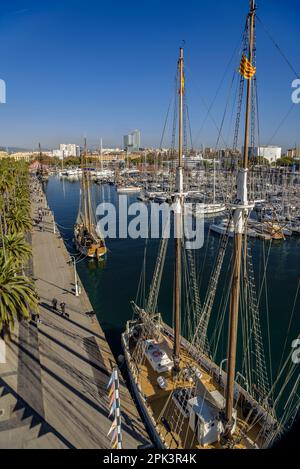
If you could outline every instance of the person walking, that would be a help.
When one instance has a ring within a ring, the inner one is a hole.
[[[61,311],[62,316],[65,316],[65,310],[66,304],[63,302],[62,301],[60,305]]]
[[[42,324],[42,320],[40,319],[40,315],[39,312],[36,316],[36,324]]]
[[[53,298],[52,302],[53,310],[56,311],[57,311],[57,307],[58,301],[56,298]]]

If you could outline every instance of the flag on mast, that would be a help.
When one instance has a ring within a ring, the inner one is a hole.
[[[250,79],[256,74],[256,69],[251,63],[245,55],[243,55],[241,61],[240,65],[239,72],[244,78],[249,80]]]

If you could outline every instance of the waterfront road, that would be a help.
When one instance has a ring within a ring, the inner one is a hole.
[[[43,222],[44,231],[34,228],[30,236],[33,249],[33,262],[29,268],[35,280],[40,301],[40,318],[42,322],[21,323],[14,332],[11,343],[7,347],[6,364],[0,364],[0,448],[100,448],[110,448],[111,443],[107,435],[112,422],[109,418],[109,401],[106,388],[113,368],[116,364],[104,334],[96,318],[85,315],[93,309],[83,288],[80,297],[75,297],[74,271],[64,244],[58,233],[54,235],[52,214],[48,213]],[[120,375],[123,434],[123,447],[134,449],[149,442],[145,429],[128,390]],[[52,298],[65,303],[69,317],[65,317],[52,309]],[[36,196],[33,202],[33,219],[38,218],[38,206],[45,205],[45,201],[39,202]]]

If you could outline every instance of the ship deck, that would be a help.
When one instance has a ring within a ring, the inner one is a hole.
[[[172,371],[161,373],[156,372],[151,365],[145,355],[142,362],[138,366],[138,384],[147,404],[147,410],[157,424],[161,439],[165,442],[165,446],[171,449],[220,449],[225,448],[219,442],[205,447],[200,446],[195,433],[191,428],[189,424],[189,417],[183,417],[181,411],[172,398],[173,392],[177,389],[191,389],[195,385],[180,374],[180,378],[174,376]],[[255,443],[259,448],[262,444],[260,437],[261,425],[257,423],[251,427],[244,417],[239,400],[236,406],[237,414],[237,428],[234,435],[234,439],[230,442],[232,447],[236,449],[248,449],[253,448]],[[180,366],[181,370],[193,366],[201,372],[201,381],[208,392],[218,391],[223,396],[225,391],[204,368],[190,356],[188,352],[185,348],[181,347],[181,361]],[[159,344],[171,359],[173,351],[173,344],[171,339],[167,336],[163,336],[163,340]],[[160,375],[165,379],[166,385],[166,389],[161,389],[158,384],[157,379]],[[131,354],[134,354],[134,350],[130,350]]]

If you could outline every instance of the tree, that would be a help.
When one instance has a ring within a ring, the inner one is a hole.
[[[32,223],[30,209],[30,202],[29,181],[28,164],[21,162],[16,162],[7,158],[5,161],[0,161],[0,331],[1,337],[7,338],[14,327],[16,320],[30,319],[30,311],[34,312],[38,312],[38,302],[33,281],[26,276],[20,274],[21,267],[27,262],[31,255],[31,248],[24,238],[24,234],[32,229]]]
[[[7,216],[6,218],[7,230],[7,234],[25,233],[31,230],[32,228],[32,221],[28,213],[24,210],[20,208],[13,208]]]
[[[295,164],[295,160],[293,158],[285,156],[277,160],[275,164],[277,166],[293,166],[291,165]]]
[[[2,240],[0,238],[0,265],[4,263],[7,260],[11,260],[17,269],[28,261],[32,253],[31,246],[26,242],[22,233],[14,233],[4,236]]]
[[[6,340],[10,338],[10,335],[14,328],[16,320],[20,321],[30,319],[30,311],[34,312],[38,312],[38,300],[32,280],[25,276],[16,275],[15,269],[12,261],[8,261],[1,265],[0,276],[0,329],[2,337]]]
[[[252,157],[250,161],[251,165],[253,166],[257,165],[261,165],[268,166],[270,164],[268,159],[265,158],[261,156],[257,156],[259,157]]]

